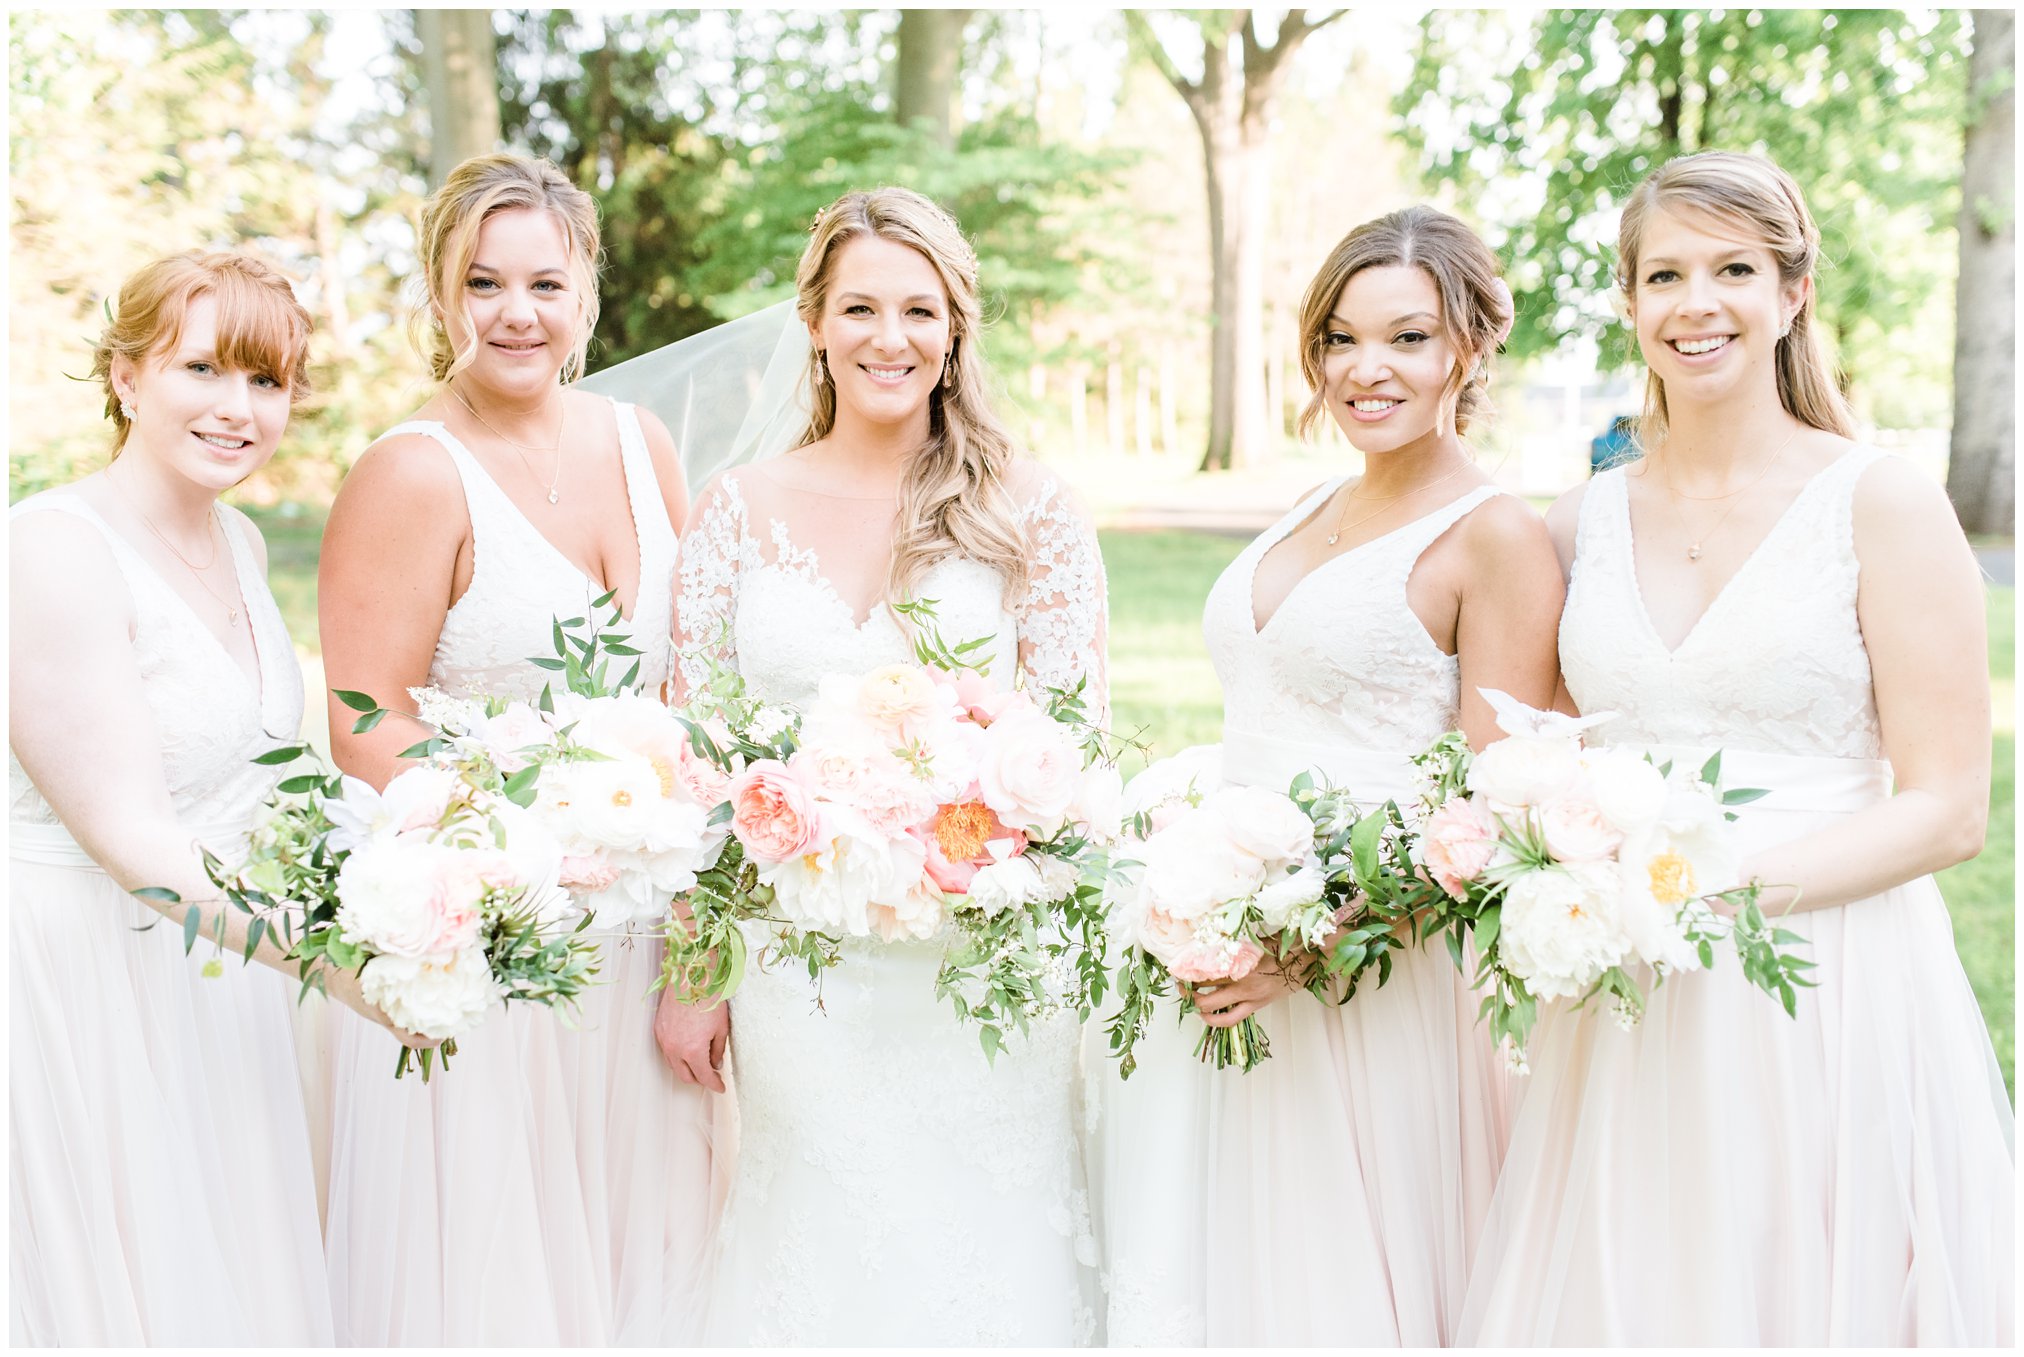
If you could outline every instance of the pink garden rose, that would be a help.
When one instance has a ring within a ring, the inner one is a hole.
[[[1467,799],[1456,796],[1431,814],[1423,828],[1423,864],[1443,890],[1460,899],[1468,883],[1474,880],[1488,867],[1496,848],[1496,824],[1488,810]]]
[[[1079,791],[1083,769],[1083,754],[1063,727],[1034,708],[1001,718],[989,729],[978,774],[981,797],[1006,823],[1040,835],[1052,834],[1063,825]]]
[[[685,742],[675,772],[676,781],[696,804],[713,809],[729,798],[732,776]],[[729,743],[728,732],[719,743],[720,749]]]
[[[822,817],[814,793],[778,760],[761,760],[755,762],[730,783],[728,798],[733,805],[732,832],[751,856],[766,862],[778,862],[811,852],[822,839]]]
[[[567,855],[562,858],[558,884],[567,890],[589,894],[596,894],[609,888],[618,881],[619,870],[601,855]]]
[[[1623,833],[1612,825],[1595,802],[1580,797],[1563,797],[1545,806],[1539,813],[1540,824],[1548,849],[1557,860],[1565,862],[1591,862],[1608,858],[1623,842]]]
[[[1147,909],[1141,927],[1141,946],[1166,966],[1173,978],[1184,983],[1198,984],[1237,980],[1248,976],[1262,960],[1262,950],[1255,942],[1228,939],[1208,942],[1198,941],[1194,924],[1154,909]]]

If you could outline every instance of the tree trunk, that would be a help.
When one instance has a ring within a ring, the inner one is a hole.
[[[1163,454],[1172,455],[1179,447],[1177,398],[1175,390],[1176,379],[1172,344],[1161,344],[1159,348],[1158,390],[1159,394],[1160,449]]]
[[[1117,348],[1114,344],[1107,354],[1105,392],[1107,452],[1115,455],[1126,450],[1126,416],[1123,365]]]
[[[1078,456],[1088,453],[1088,372],[1086,363],[1078,361],[1071,365],[1069,377],[1069,404],[1071,443]]]
[[[898,33],[895,78],[895,120],[905,127],[925,118],[936,140],[945,147],[952,146],[959,123],[957,85],[961,64],[963,33],[972,11],[967,9],[902,9]]]
[[[1210,227],[1212,319],[1210,431],[1201,469],[1229,469],[1256,460],[1266,447],[1262,312],[1270,132],[1276,95],[1296,50],[1309,35],[1347,11],[1310,22],[1304,9],[1286,10],[1273,44],[1260,41],[1252,10],[1224,11],[1218,19],[1201,18],[1202,75],[1198,81],[1183,77],[1142,16],[1128,10],[1127,22],[1145,50],[1187,104],[1202,136]]]
[[[1142,360],[1135,367],[1134,400],[1133,404],[1134,450],[1139,456],[1148,457],[1153,453],[1153,424],[1152,371]]]
[[[1970,65],[1971,118],[1966,133],[1958,229],[1960,253],[1954,371],[1954,409],[1947,492],[1965,528],[1970,532],[2010,534],[2014,525],[2015,363],[2015,94],[2014,15],[2007,11],[1975,10]]]
[[[451,169],[469,157],[496,149],[501,139],[495,43],[490,10],[421,10],[415,10],[417,32],[422,42],[431,120],[429,167],[431,187],[440,187]]]

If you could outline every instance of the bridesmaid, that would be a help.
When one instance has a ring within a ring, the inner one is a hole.
[[[1486,415],[1487,364],[1514,317],[1494,256],[1460,220],[1420,205],[1363,224],[1338,244],[1308,287],[1300,309],[1302,367],[1314,391],[1302,428],[1327,412],[1364,456],[1364,473],[1319,486],[1239,556],[1210,591],[1203,626],[1225,696],[1224,777],[1283,790],[1298,771],[1315,768],[1368,803],[1412,796],[1410,756],[1456,727],[1478,748],[1501,735],[1479,688],[1497,688],[1544,706],[1555,692],[1554,628],[1563,592],[1545,527],[1528,505],[1496,488],[1464,439]],[[1274,966],[1195,996],[1206,1022],[1225,1027],[1257,1013],[1274,1055],[1250,1074],[1213,1077],[1209,1100],[1207,1341],[1217,1343],[1437,1346],[1451,1341],[1465,1291],[1466,1269],[1503,1150],[1504,1076],[1463,975],[1440,944],[1404,951],[1382,988],[1370,981],[1340,1007],[1303,994]]]
[[[325,531],[319,607],[329,682],[412,712],[409,688],[429,685],[533,697],[550,676],[528,660],[551,652],[551,619],[580,614],[611,588],[644,655],[641,678],[650,692],[668,676],[676,524],[686,516],[686,491],[670,436],[655,417],[574,388],[597,315],[598,225],[592,201],[547,161],[491,154],[460,164],[423,210],[418,250],[426,280],[427,356],[439,391],[365,451],[343,485]],[[428,1084],[391,1078],[393,1048],[357,1023],[337,1034],[329,1236],[338,1339],[358,1345],[508,1343],[591,1345],[661,1343],[681,1338],[710,1199],[710,1106],[659,1064],[645,992],[658,973],[659,947],[648,936],[607,935],[598,979],[574,1025],[550,1011],[512,1005],[463,1042],[451,1069]],[[330,701],[333,752],[346,771],[383,785],[419,728],[399,718],[356,736],[347,709]]]
[[[1626,1033],[1588,1013],[1545,1012],[1533,1036],[1530,1079],[1472,1282],[1461,1338],[1466,1344],[2013,1345],[2014,1117],[1932,873],[1978,853],[1988,810],[1990,718],[1983,594],[1972,554],[1940,488],[1910,464],[1858,443],[1816,331],[1813,275],[1820,239],[1797,186],[1781,168],[1754,156],[1714,152],[1673,159],[1637,186],[1621,216],[1618,274],[1649,374],[1641,459],[1564,496],[1549,519],[1571,581],[1559,640],[1572,705],[1620,713],[1600,738],[1700,757],[1722,747],[1725,782],[1771,791],[1743,813],[1744,879],[1768,883],[1763,902],[1808,939],[1818,987],[1801,991],[1796,1022],[1743,981],[1732,959],[1654,990],[1642,1025]]]
[[[309,1144],[290,1023],[298,970],[267,940],[243,966],[248,916],[226,906],[203,872],[197,844],[227,857],[242,849],[251,817],[280,774],[250,760],[298,737],[304,690],[289,638],[265,581],[265,547],[253,523],[218,497],[271,459],[305,387],[310,320],[276,270],[248,254],[193,252],[154,261],[125,282],[93,363],[114,429],[113,463],[73,484],[30,497],[10,510],[10,1219],[10,1339],[18,1345],[328,1345],[332,1338]],[[347,973],[324,972],[328,994],[383,1025]],[[181,923],[191,910],[203,916],[197,956],[184,955]],[[184,903],[161,906],[127,894],[146,885],[176,890]],[[224,970],[204,977],[221,921]]]

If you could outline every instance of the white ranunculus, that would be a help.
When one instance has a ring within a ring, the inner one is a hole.
[[[473,946],[456,952],[418,957],[383,955],[370,960],[359,975],[362,997],[379,1007],[397,1026],[430,1038],[447,1039],[459,1036],[475,1027],[502,996],[481,949]]]
[[[358,777],[343,776],[341,798],[324,801],[324,812],[335,827],[328,840],[332,851],[351,851],[369,839],[389,837],[405,831],[433,826],[442,819],[460,782],[456,774],[448,769],[424,764],[407,768],[390,780],[383,792]]]
[[[1590,798],[1609,823],[1627,836],[1642,833],[1654,823],[1667,802],[1666,779],[1645,756],[1627,747],[1606,747],[1584,751],[1584,761]]]
[[[1618,875],[1607,863],[1526,871],[1510,882],[1503,897],[1498,945],[1506,966],[1526,983],[1536,998],[1573,998],[1584,994],[1605,969],[1624,961],[1629,949],[1621,927],[1617,905]]]
[[[1467,777],[1468,790],[1485,795],[1501,807],[1532,807],[1554,799],[1571,789],[1580,773],[1580,747],[1572,739],[1508,736],[1491,744],[1474,756]]]
[[[1268,880],[1255,897],[1264,928],[1272,932],[1279,932],[1288,926],[1295,911],[1321,900],[1326,887],[1326,876],[1316,862],[1303,862],[1292,874]]]
[[[1269,873],[1304,859],[1313,845],[1314,823],[1283,793],[1257,786],[1229,786],[1216,791],[1204,804],[1204,809],[1219,817],[1233,846],[1259,860]]]
[[[1155,907],[1178,920],[1193,921],[1224,902],[1253,895],[1264,882],[1264,867],[1258,858],[1239,849],[1229,838],[1222,819],[1201,807],[1189,808],[1165,828],[1150,835],[1133,854],[1146,863],[1146,885]]]

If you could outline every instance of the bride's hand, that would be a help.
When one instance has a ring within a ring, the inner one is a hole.
[[[387,1030],[408,1049],[417,1051],[434,1049],[442,1044],[442,1039],[423,1036],[396,1025],[383,1010],[363,997],[357,973],[335,967],[325,967],[323,974],[323,987],[327,997]]]
[[[1269,950],[1251,973],[1240,980],[1187,986],[1187,993],[1207,1025],[1214,1027],[1232,1027],[1279,999],[1304,988],[1303,978],[1309,957],[1297,952],[1284,963]]]
[[[661,993],[653,1022],[654,1038],[664,1059],[678,1079],[719,1093],[726,1091],[720,1072],[729,1037],[730,1019],[728,1002],[718,1001],[706,1006],[683,1001],[671,987]]]

